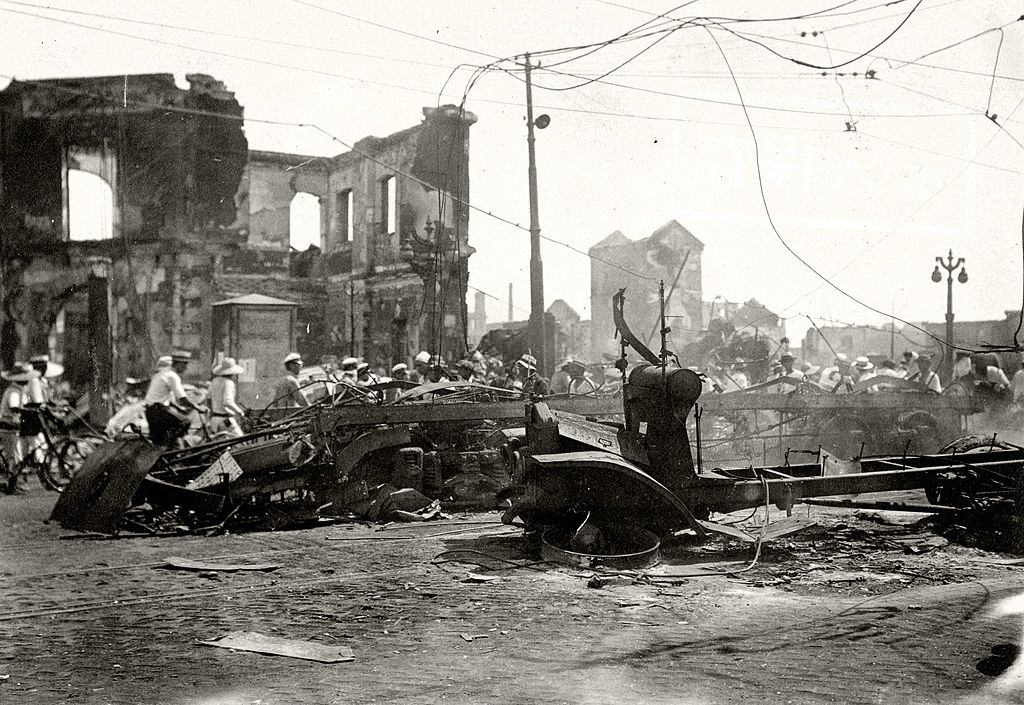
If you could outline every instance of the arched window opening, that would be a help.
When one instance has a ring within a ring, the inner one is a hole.
[[[395,177],[392,175],[384,178],[381,183],[382,187],[382,202],[383,216],[382,221],[385,226],[385,234],[392,235],[397,232],[397,183]]]
[[[293,250],[306,251],[311,245],[321,248],[321,206],[319,197],[308,193],[300,192],[295,195],[290,203],[289,222],[289,245]]]
[[[113,192],[111,186],[103,179],[95,174],[71,168],[68,172],[68,238],[73,241],[93,241],[113,238]]]

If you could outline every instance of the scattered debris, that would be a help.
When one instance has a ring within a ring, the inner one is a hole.
[[[167,568],[194,571],[238,572],[243,571],[254,571],[267,572],[276,570],[283,567],[279,564],[266,563],[262,564],[230,564],[210,563],[173,556],[165,559],[165,564],[160,567]]]
[[[229,633],[215,640],[199,642],[200,644],[239,651],[243,651],[282,656],[325,663],[334,663],[354,661],[355,657],[350,646],[329,646],[313,642],[287,639],[265,635],[255,632],[238,631]]]
[[[460,635],[462,639],[468,642],[471,642],[475,640],[480,639],[488,638],[490,636],[487,634],[479,634],[471,635],[467,633],[461,633]]]

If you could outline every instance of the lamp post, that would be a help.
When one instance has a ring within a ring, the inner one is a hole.
[[[942,279],[940,265],[947,273],[946,349],[943,359],[943,366],[942,375],[947,381],[951,380],[954,362],[953,357],[953,281],[953,272],[960,269],[957,279],[961,284],[965,284],[969,279],[964,266],[965,258],[954,259],[951,249],[947,258],[936,257],[936,266],[931,275],[932,282],[939,283]]]
[[[553,360],[548,355],[554,352],[546,348],[546,335],[542,260],[540,246],[540,231],[538,208],[537,178],[534,128],[545,129],[550,123],[550,116],[543,114],[534,119],[533,110],[530,54],[525,54],[525,70],[528,156],[528,179],[530,214],[531,251],[530,268],[531,297],[530,334],[529,338],[533,355],[537,360],[537,372],[543,375],[552,373]]]

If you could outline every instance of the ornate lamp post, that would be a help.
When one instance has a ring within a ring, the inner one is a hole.
[[[942,279],[940,265],[947,273],[946,349],[943,361],[942,375],[946,381],[951,379],[954,362],[953,357],[953,272],[960,269],[957,279],[961,284],[965,284],[969,279],[964,266],[965,258],[954,259],[951,249],[947,258],[936,257],[937,264],[931,275],[932,282],[939,283]]]

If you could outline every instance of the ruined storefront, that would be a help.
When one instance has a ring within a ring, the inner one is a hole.
[[[206,75],[189,75],[187,88],[179,88],[170,74],[13,82],[0,93],[0,282],[3,296],[0,355],[3,367],[44,349],[64,361],[72,386],[85,389],[110,378],[146,375],[156,356],[171,348],[192,349],[204,368],[217,352],[211,340],[211,304],[254,292],[298,303],[296,345],[308,360],[327,355],[359,355],[382,367],[425,348],[454,358],[464,352],[465,300],[468,256],[468,129],[476,117],[451,106],[425,110],[422,123],[384,138],[364,138],[349,152],[328,158],[249,150],[243,127],[243,109],[222,83]],[[70,218],[78,179],[101,180],[109,227],[98,233],[78,233]],[[291,248],[289,212],[297,193],[314,196],[320,208],[320,242],[301,253]],[[109,337],[94,324],[108,318]]]

